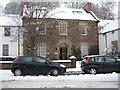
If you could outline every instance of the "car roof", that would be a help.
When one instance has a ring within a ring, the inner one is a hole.
[[[91,55],[89,56],[84,56],[87,57],[95,57],[104,56],[108,56],[106,55]]]

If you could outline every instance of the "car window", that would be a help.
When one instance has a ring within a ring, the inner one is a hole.
[[[105,62],[104,57],[100,56],[102,57],[95,57],[96,62]]]
[[[32,62],[32,57],[26,57],[28,56],[24,57],[21,57],[22,62]]]
[[[34,57],[34,61],[37,62],[39,62],[42,63],[47,61],[43,58],[38,57]]]
[[[93,57],[91,57],[91,61],[95,61],[95,58]]]
[[[112,57],[110,57],[106,56],[105,58],[106,62],[114,62],[116,60]]]

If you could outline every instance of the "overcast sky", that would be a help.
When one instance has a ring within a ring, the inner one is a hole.
[[[7,2],[8,3],[10,0],[0,0],[0,5],[2,5],[5,6]],[[88,2],[94,2],[94,3],[96,2],[99,3],[101,0],[87,0]],[[120,1],[120,0],[113,0],[117,2]],[[18,0],[13,0],[13,1],[18,1]],[[25,0],[25,1],[29,1],[29,0]],[[63,1],[63,0],[60,0],[60,1]],[[106,0],[103,0],[103,1],[106,1]],[[54,0],[51,0],[54,1]],[[68,0],[71,1],[71,0]],[[107,0],[110,1],[110,0]],[[23,0],[24,1],[24,0]],[[39,1],[39,0],[38,0]],[[40,0],[41,1],[41,0]],[[55,0],[56,1],[56,0]]]

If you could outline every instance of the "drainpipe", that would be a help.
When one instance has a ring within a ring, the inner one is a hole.
[[[107,54],[107,34],[105,32],[105,42],[106,52],[106,56]]]

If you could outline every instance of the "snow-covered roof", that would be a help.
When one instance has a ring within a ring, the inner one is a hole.
[[[22,18],[17,15],[0,15],[0,26],[22,26]]]
[[[79,9],[67,8],[56,8],[56,9],[50,12],[48,16],[48,17],[52,18],[61,19],[66,19],[79,20],[85,20],[98,21],[98,19],[95,15],[95,14],[90,11],[91,12],[87,12],[83,9]]]
[[[100,32],[100,33],[104,33],[118,29],[118,20],[100,20],[100,23],[98,24],[100,28],[101,26],[102,28]]]

